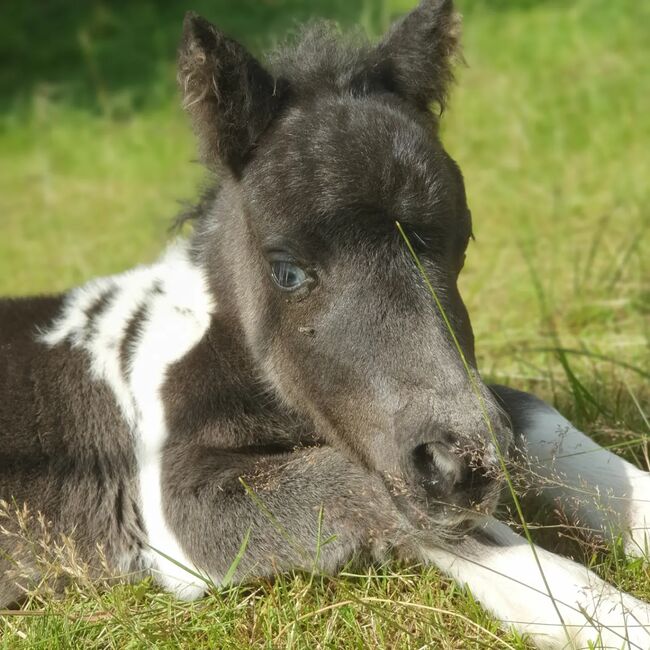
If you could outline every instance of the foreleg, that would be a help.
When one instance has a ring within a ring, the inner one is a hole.
[[[452,549],[428,548],[422,550],[423,557],[460,583],[469,587],[475,598],[503,624],[530,636],[536,646],[543,649],[584,648],[607,648],[643,650],[650,648],[650,606],[620,591],[577,563],[534,546],[492,517]]]
[[[622,533],[626,551],[631,555],[648,557],[648,546],[650,539],[650,473],[643,471],[611,452],[601,447],[577,429],[555,409],[529,394],[502,387],[492,387],[502,401],[512,421],[515,433],[521,434],[525,451],[524,480],[544,498],[560,506],[566,515],[596,531],[610,541]]]
[[[229,579],[239,581],[270,576],[280,571],[296,569],[334,572],[357,552],[364,551],[380,555],[401,536],[406,523],[395,507],[384,483],[334,449],[327,447],[301,449],[286,453],[266,453],[254,450],[226,451],[196,446],[182,450],[169,450],[163,464],[163,502],[166,521],[191,564],[191,569],[218,585]],[[160,582],[185,597],[196,597],[206,589],[188,572],[183,580],[166,580],[164,575],[159,575]],[[159,574],[167,567],[177,577],[179,571],[165,562],[158,562]]]

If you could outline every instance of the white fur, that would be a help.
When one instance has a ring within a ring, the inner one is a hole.
[[[639,469],[611,452],[604,449],[578,430],[555,410],[546,406],[530,416],[531,424],[526,431],[526,445],[533,482],[539,484],[548,497],[560,501],[568,515],[575,515],[584,523],[611,539],[623,532],[627,552],[636,556],[643,555],[647,556],[650,525],[650,474]]]
[[[178,565],[198,571],[185,555],[164,517],[161,495],[161,454],[168,435],[163,404],[160,392],[169,366],[181,358],[199,342],[207,330],[214,307],[203,274],[190,262],[185,246],[179,244],[170,248],[159,262],[149,267],[139,267],[121,275],[95,280],[69,294],[62,315],[41,338],[46,344],[55,345],[66,340],[88,352],[94,379],[105,381],[112,389],[125,418],[133,433],[138,468],[141,510],[148,541],[152,549],[145,552],[144,563],[161,585],[183,598],[195,598],[203,593],[206,585]],[[120,346],[129,323],[142,305],[148,306],[131,354],[132,363],[126,378],[120,365]],[[108,289],[114,290],[110,303],[93,322],[91,327],[85,312]]]
[[[458,582],[469,587],[479,602],[507,627],[511,627],[531,637],[537,647],[546,650],[557,650],[567,648],[588,648],[591,642],[598,648],[648,650],[650,644],[650,605],[619,591],[582,566],[565,558],[535,547],[539,565],[529,544],[503,524],[490,517],[485,524],[486,532],[497,544],[485,543],[460,544],[458,553],[440,549],[429,549],[424,552],[424,559],[434,564]]]

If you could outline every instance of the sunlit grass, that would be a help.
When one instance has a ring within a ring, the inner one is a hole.
[[[477,241],[471,246],[461,288],[474,324],[480,368],[485,376],[535,393],[554,402],[577,425],[640,466],[648,469],[647,451],[650,356],[650,80],[649,2],[596,0],[508,2],[464,1],[467,68],[459,68],[459,84],[444,120],[444,142],[464,170]],[[3,97],[0,115],[0,293],[20,294],[61,290],[93,276],[114,272],[153,258],[166,240],[166,230],[180,200],[191,199],[204,173],[195,163],[191,133],[173,95],[173,51],[155,67],[156,80],[149,104],[130,97],[128,88],[113,92],[98,39],[96,72],[82,88],[102,96],[90,107],[39,83],[11,109]],[[195,604],[178,603],[146,583],[105,588],[73,587],[63,599],[31,600],[25,614],[0,619],[0,648],[271,647],[497,648],[496,633],[507,647],[524,648],[526,643],[502,632],[470,596],[432,570],[392,565],[370,568],[351,567],[343,577],[281,576],[273,583],[226,590]],[[641,598],[650,599],[650,573],[646,564],[573,541],[574,533],[557,527],[539,528],[531,510],[531,531],[543,544],[568,550],[603,576]],[[240,37],[250,31],[257,47],[271,15],[274,29],[306,14],[296,3],[286,1],[232,10],[200,4],[204,13],[216,20],[221,16]],[[373,26],[412,3],[400,0],[376,5],[331,2],[328,14]],[[558,524],[552,512],[544,523]]]

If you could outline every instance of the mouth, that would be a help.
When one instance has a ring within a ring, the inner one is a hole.
[[[408,482],[401,477],[384,474],[384,480],[399,510],[420,530],[435,529],[442,534],[443,530],[450,534],[471,530],[487,516],[493,514],[499,503],[504,484],[503,480],[491,478],[488,485],[482,478],[480,490],[473,494],[470,480],[470,494],[465,490],[445,490],[437,489],[435,494],[432,493],[431,486],[438,488],[441,482],[433,478],[424,486],[421,480],[417,483]]]

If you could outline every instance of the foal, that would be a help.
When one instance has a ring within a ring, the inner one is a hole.
[[[451,0],[426,0],[375,45],[352,46],[321,25],[306,31],[300,43],[262,65],[237,43],[197,15],[187,15],[179,58],[179,82],[205,164],[219,173],[220,183],[199,202],[193,237],[170,248],[156,264],[98,280],[59,296],[0,301],[0,497],[44,514],[54,535],[73,534],[79,554],[91,561],[99,543],[113,571],[150,575],[181,598],[199,598],[206,588],[199,575],[221,585],[242,548],[234,579],[242,582],[293,568],[334,571],[358,552],[382,559],[391,553],[433,564],[464,585],[503,623],[530,635],[541,648],[584,647],[590,640],[611,647],[650,648],[650,606],[611,587],[582,566],[533,546],[491,516],[500,498],[507,454],[526,445],[531,473],[547,498],[567,504],[582,495],[570,512],[607,536],[622,531],[629,554],[644,554],[650,476],[594,444],[551,408],[530,395],[483,383],[476,368],[472,330],[456,284],[472,229],[461,173],[440,143],[431,106],[444,107],[459,30]],[[39,578],[36,564],[7,523],[0,537],[0,604],[17,600],[25,583]]]

